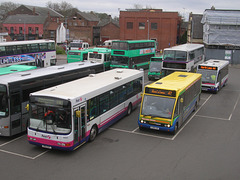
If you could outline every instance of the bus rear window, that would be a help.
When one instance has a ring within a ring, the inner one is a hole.
[[[183,51],[176,51],[170,50],[166,50],[165,52],[164,50],[164,55],[163,59],[166,60],[173,60],[182,61],[186,61],[187,59],[187,52]]]

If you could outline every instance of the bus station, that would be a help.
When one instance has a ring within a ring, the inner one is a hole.
[[[151,173],[161,171],[161,178],[180,179],[184,179],[185,175],[194,179],[207,179],[215,177],[229,177],[234,180],[239,175],[237,170],[239,166],[238,155],[239,151],[238,136],[240,99],[240,95],[238,79],[239,75],[239,68],[229,67],[229,83],[218,94],[214,94],[207,92],[202,92],[199,104],[197,110],[193,112],[179,130],[173,135],[167,132],[151,130],[140,130],[137,123],[140,107],[139,105],[130,115],[125,117],[97,136],[95,141],[85,144],[73,152],[66,152],[33,146],[27,142],[27,135],[24,133],[11,137],[2,137],[0,140],[0,156],[2,160],[2,178],[7,179],[9,176],[8,169],[17,166],[19,167],[11,177],[21,179],[26,179],[22,177],[41,179],[43,174],[47,173],[49,178],[56,179],[64,179],[67,177],[84,177],[87,179],[112,179],[116,178],[123,179],[155,179],[160,173]],[[153,82],[147,80],[147,71],[145,71],[145,86]],[[231,174],[222,172],[221,169],[227,169]],[[24,171],[27,166],[31,171]],[[85,165],[92,167],[89,169]],[[25,164],[24,168],[21,164]],[[54,171],[59,173],[52,173]]]

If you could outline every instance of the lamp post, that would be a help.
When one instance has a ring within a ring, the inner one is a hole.
[[[24,27],[23,31],[24,35],[24,39],[25,41],[26,37],[25,33],[26,35],[25,30],[25,18],[24,21]],[[22,22],[22,19],[19,19],[20,22]]]
[[[148,27],[147,38],[149,41],[149,20],[147,20]]]

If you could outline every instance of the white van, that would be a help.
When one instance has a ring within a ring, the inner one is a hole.
[[[107,40],[105,41],[104,42],[102,46],[107,48],[111,48],[112,46],[112,42],[117,40]]]
[[[88,49],[89,48],[89,44],[86,42],[79,41],[79,42],[74,41],[69,44],[69,49],[67,50],[75,50]]]

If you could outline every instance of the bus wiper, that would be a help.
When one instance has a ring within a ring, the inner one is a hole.
[[[54,133],[55,135],[56,133],[56,132],[53,127],[53,125],[51,125],[52,129]]]

